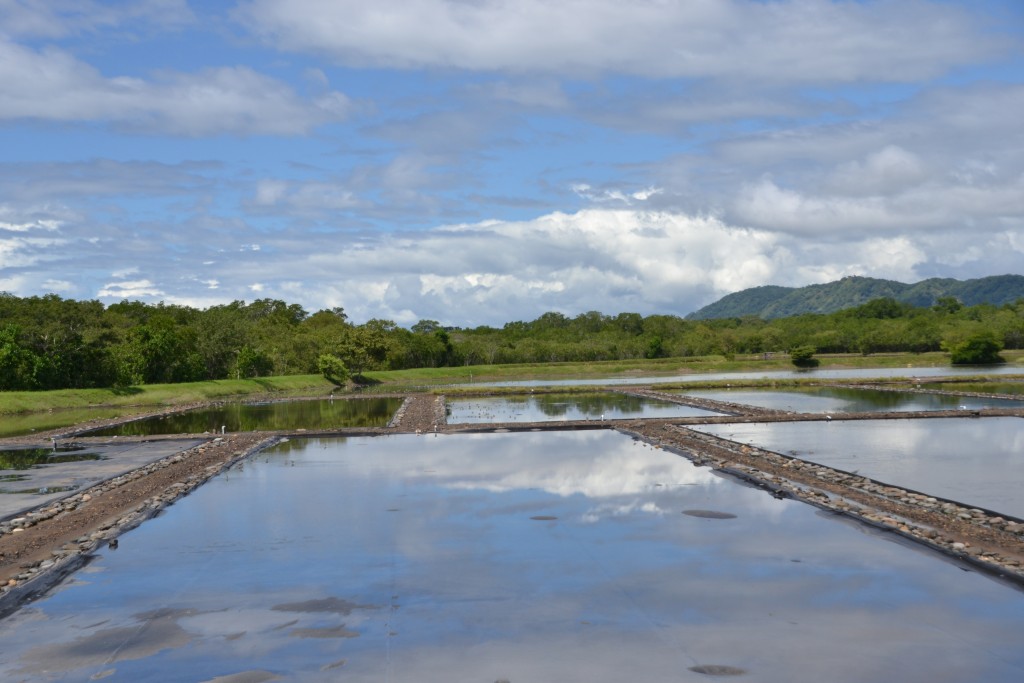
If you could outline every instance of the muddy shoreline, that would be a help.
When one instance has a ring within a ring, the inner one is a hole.
[[[1008,582],[1024,587],[1024,521],[873,481],[860,476],[689,430],[685,425],[709,422],[823,420],[825,415],[796,414],[658,392],[648,388],[630,388],[624,392],[674,401],[729,414],[723,417],[460,425],[446,424],[444,395],[408,394],[388,427],[380,428],[190,435],[204,439],[203,443],[0,522],[0,618],[46,592],[68,574],[82,566],[100,547],[117,544],[120,535],[142,523],[224,470],[284,436],[315,436],[491,432],[579,429],[615,429],[783,497],[791,497],[924,546]],[[129,420],[105,420],[100,424],[90,424],[24,437],[0,439],[6,445],[47,444],[51,436],[65,437],[92,428]],[[864,413],[838,416],[834,419],[909,419],[923,416],[919,413]],[[990,415],[1024,416],[1024,403],[1021,409],[998,409],[968,412],[982,419]],[[932,411],[926,417],[965,417],[965,411]],[[154,412],[161,415],[197,407],[192,405]],[[126,437],[144,441],[160,437]]]

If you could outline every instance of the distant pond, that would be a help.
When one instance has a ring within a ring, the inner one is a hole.
[[[714,412],[657,399],[610,392],[547,394],[449,399],[446,410],[449,424],[593,420],[610,419],[696,417],[721,415]]]
[[[134,421],[108,428],[88,432],[88,436],[144,436],[174,434],[194,434],[221,431],[222,425],[228,432],[309,429],[309,430],[358,427],[385,427],[403,402],[403,398],[361,398],[357,399],[333,400],[326,399],[259,403],[233,403]]]
[[[1024,401],[1007,399],[985,398],[884,390],[835,387],[814,387],[810,388],[776,389],[735,389],[689,390],[677,392],[682,395],[736,403],[771,409],[807,413],[834,412],[912,412],[916,411],[994,408],[1024,408]]]
[[[817,422],[745,423],[697,426],[696,430],[866,476],[879,481],[1019,517],[1024,517],[1024,498],[1020,494],[1024,481],[1024,419],[1017,417],[878,420]]]

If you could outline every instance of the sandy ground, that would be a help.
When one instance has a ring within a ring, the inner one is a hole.
[[[1024,585],[1024,521],[959,506],[820,466],[805,466],[799,461],[688,430],[686,423],[735,421],[737,417],[500,424],[446,425],[444,396],[418,394],[409,396],[387,428],[336,431],[332,434],[363,434],[548,430],[614,428],[761,487],[780,497],[792,497],[921,543],[994,575]],[[95,483],[73,494],[0,517],[0,617],[39,595],[86,561],[89,554],[103,544],[116,544],[118,535],[144,521],[234,463],[269,444],[287,433],[240,433],[221,436],[195,435],[202,442],[173,442],[187,446],[145,466]],[[762,420],[823,419],[819,416],[796,415],[632,388],[628,391]],[[0,445],[27,444],[48,445],[50,433],[0,441]],[[847,415],[849,419],[908,419],[916,415],[908,413]],[[1020,410],[997,410],[984,413],[1024,416],[1024,404]],[[963,412],[949,411],[934,416],[962,416]],[[313,436],[312,432],[298,431],[286,435]]]

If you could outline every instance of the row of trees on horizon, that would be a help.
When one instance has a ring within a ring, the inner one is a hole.
[[[125,301],[107,306],[98,301],[78,301],[51,295],[23,298],[0,292],[0,390],[32,390],[103,387],[324,372],[341,379],[370,370],[518,363],[573,362],[767,353],[811,348],[815,353],[856,353],[954,351],[981,340],[989,351],[1024,348],[1024,299],[1003,306],[981,305],[966,307],[953,298],[939,299],[932,307],[914,307],[885,298],[831,314],[811,314],[767,321],[754,317],[691,321],[673,315],[603,314],[592,310],[572,317],[551,311],[532,321],[507,322],[503,327],[452,328],[424,319],[407,329],[387,320],[376,319],[353,325],[341,307],[309,313],[300,306],[277,300],[236,301],[202,310],[184,306]]]

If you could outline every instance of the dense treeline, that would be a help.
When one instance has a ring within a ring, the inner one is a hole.
[[[271,299],[232,303],[200,310],[182,306],[124,301],[107,307],[97,301],[76,301],[53,295],[23,298],[0,292],[0,390],[78,388],[325,372],[325,359],[342,362],[345,373],[356,375],[367,370],[530,362],[586,361],[785,352],[797,347],[812,347],[819,353],[863,353],[953,350],[970,339],[989,338],[998,348],[1024,348],[1024,300],[1001,306],[982,305],[967,307],[948,297],[922,309],[884,298],[829,315],[805,315],[768,321],[753,317],[690,321],[673,315],[603,314],[591,311],[572,317],[549,311],[532,322],[509,322],[502,327],[444,328],[435,321],[423,320],[406,330],[385,319],[353,325],[340,307],[309,314],[301,306]]]

